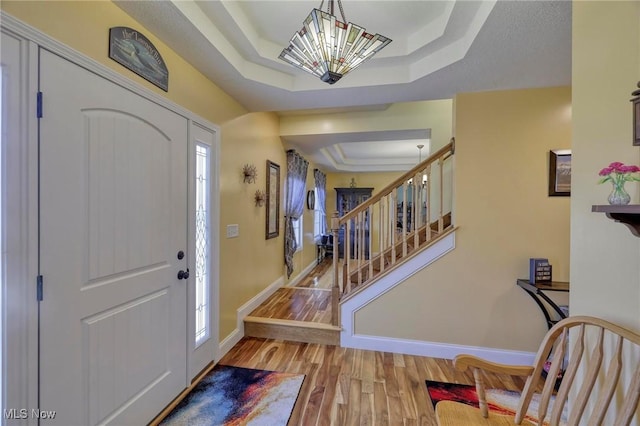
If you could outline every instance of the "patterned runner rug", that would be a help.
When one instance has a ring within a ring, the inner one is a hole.
[[[293,374],[220,365],[216,365],[184,399],[165,418],[160,425],[178,426],[259,425],[286,426],[292,411],[305,376]]]

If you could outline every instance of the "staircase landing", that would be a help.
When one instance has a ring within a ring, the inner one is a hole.
[[[332,266],[331,259],[325,259],[294,287],[283,287],[279,289],[248,316],[244,319],[245,336],[267,338],[312,343],[339,345],[340,339],[340,328],[331,324],[331,304]]]

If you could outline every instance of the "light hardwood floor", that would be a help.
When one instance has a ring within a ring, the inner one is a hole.
[[[345,348],[330,344],[305,343],[260,337],[245,337],[217,363],[225,365],[302,374],[306,376],[288,426],[307,425],[332,426],[355,425],[436,425],[435,413],[427,392],[425,380],[470,384],[474,383],[471,373],[461,373],[454,369],[450,360]],[[331,259],[326,259],[295,287],[283,287],[250,314],[262,318],[262,322],[303,321],[311,328],[314,323],[329,327],[330,305],[323,298],[331,287]],[[486,387],[521,390],[525,383],[518,377],[490,375],[485,378]],[[299,332],[308,337],[314,332],[308,328],[301,328]],[[265,327],[269,324],[245,324],[245,332],[251,327]],[[156,419],[155,424],[170,411],[171,406]],[[276,330],[276,336],[287,334]],[[173,405],[189,391],[185,391]]]
[[[306,376],[289,422],[289,426],[300,425],[436,425],[434,411],[426,389],[425,380],[432,380],[468,384],[474,384],[472,375],[456,371],[449,360],[346,348],[330,345],[300,343],[258,338],[244,338],[220,360],[219,364],[300,374]],[[489,387],[521,391],[524,383],[520,377],[486,375],[485,382]]]
[[[280,288],[246,317],[244,321],[245,336],[313,343],[338,344],[340,337],[340,327],[332,325],[332,263],[331,259],[325,259],[295,286],[287,286]]]
[[[474,384],[472,374],[456,372],[450,360],[345,348],[333,345],[296,342],[263,338],[265,334],[258,334],[263,337],[245,337],[220,360],[220,364],[293,373],[306,375],[302,388],[288,425],[336,425],[436,425],[435,413],[427,392],[425,380],[430,380],[468,384]],[[329,290],[332,286],[331,259],[326,259],[294,287],[282,287],[250,315],[265,318],[265,321],[292,320],[329,324],[330,316]],[[525,384],[518,376],[486,376],[486,386],[520,391]],[[308,335],[310,330],[302,330]]]

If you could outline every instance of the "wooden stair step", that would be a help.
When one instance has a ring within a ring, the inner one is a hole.
[[[244,336],[266,338],[311,343],[334,345],[339,345],[341,328],[330,324],[291,320],[247,316],[244,320]]]

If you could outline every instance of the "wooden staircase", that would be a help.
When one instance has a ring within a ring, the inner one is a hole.
[[[322,269],[315,268],[298,287],[282,287],[244,320],[245,336],[287,340],[301,342],[340,345],[340,305],[387,273],[399,267],[418,253],[435,243],[453,230],[451,209],[446,207],[452,200],[445,197],[445,187],[450,191],[452,184],[446,180],[452,178],[452,161],[455,146],[453,138],[450,143],[342,217],[333,216],[331,223],[334,243],[342,244],[342,251],[335,248],[332,263],[325,262]],[[343,242],[339,240],[339,234],[344,236]],[[343,258],[338,257],[339,252],[344,254]]]
[[[332,324],[339,325],[339,305],[389,271],[400,266],[417,253],[428,247],[453,228],[450,204],[452,183],[452,160],[455,149],[455,142],[452,137],[451,142],[398,178],[386,187],[342,217],[333,216],[332,223],[333,240],[343,244],[344,259],[333,258],[334,277],[332,319]],[[339,235],[343,235],[343,241],[339,241]]]

